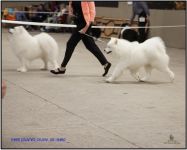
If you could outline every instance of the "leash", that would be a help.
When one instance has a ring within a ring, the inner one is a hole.
[[[107,42],[95,37],[85,33],[82,33],[79,31],[80,34],[83,34],[94,39],[96,41],[102,42],[103,43],[107,43]]]

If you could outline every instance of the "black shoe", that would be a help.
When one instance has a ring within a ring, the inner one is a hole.
[[[108,62],[106,66],[104,68],[105,72],[104,72],[103,76],[107,76],[106,75],[108,72],[111,66],[111,63]]]
[[[56,74],[64,74],[66,70],[67,69],[62,70],[59,68],[58,68],[54,70],[50,70],[51,73]]]

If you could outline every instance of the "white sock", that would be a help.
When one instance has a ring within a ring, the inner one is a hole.
[[[63,71],[67,68],[64,67],[60,67],[60,70]]]

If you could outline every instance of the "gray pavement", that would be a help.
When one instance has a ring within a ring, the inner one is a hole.
[[[129,72],[127,72],[113,84],[105,83],[105,77],[102,77],[103,69],[97,60],[85,48],[81,41],[75,51],[71,60],[68,65],[66,74],[56,76],[49,73],[49,71],[41,71],[42,62],[39,60],[34,61],[31,66],[29,72],[25,73],[16,72],[16,68],[21,64],[10,49],[7,30],[3,28],[2,39],[2,78],[7,82],[7,93],[5,97],[2,101],[2,147],[5,148],[185,148],[185,53],[184,49],[167,48],[167,52],[171,58],[170,66],[176,76],[174,83],[170,83],[167,75],[157,71],[153,71],[150,81],[146,83],[140,83],[136,81],[130,76]],[[50,33],[58,42],[60,49],[59,64],[62,61],[67,41],[70,35],[63,33]],[[109,73],[110,75],[118,59],[110,55],[105,55],[113,64]],[[105,44],[97,42],[100,48],[104,50]],[[31,34],[38,34],[36,32]]]

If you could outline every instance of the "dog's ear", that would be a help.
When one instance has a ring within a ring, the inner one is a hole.
[[[23,31],[23,26],[19,26],[19,32],[22,33]]]
[[[118,39],[113,37],[111,37],[112,44],[113,43],[116,45],[118,43]]]
[[[14,27],[14,29],[15,33],[19,33],[20,31],[18,26]]]
[[[24,29],[24,27],[22,26],[19,27],[22,29]]]

